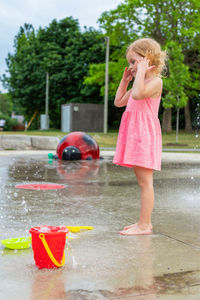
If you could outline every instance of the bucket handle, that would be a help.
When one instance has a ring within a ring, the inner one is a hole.
[[[45,236],[42,232],[40,235],[39,233],[39,238],[40,238],[47,253],[52,262],[56,265],[54,266],[61,267],[65,264],[65,252],[63,252],[63,256],[61,262],[62,263],[58,263],[58,262],[53,255],[46,241]]]

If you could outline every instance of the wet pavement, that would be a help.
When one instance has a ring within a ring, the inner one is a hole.
[[[200,160],[189,160],[185,162],[174,159],[170,161],[164,160],[162,172],[155,172],[154,176],[155,198],[155,205],[153,216],[154,233],[150,236],[134,236],[130,237],[120,236],[118,233],[124,226],[136,221],[139,214],[139,191],[133,171],[128,168],[113,165],[111,155],[102,160],[73,162],[48,161],[47,155],[39,154],[15,155],[11,153],[9,156],[0,156],[0,240],[13,237],[28,236],[28,232],[31,227],[42,225],[88,225],[93,226],[94,230],[77,233],[66,243],[66,265],[60,269],[40,270],[35,266],[32,249],[20,250],[9,250],[0,245],[0,299],[11,299],[51,300],[56,299],[79,300],[94,300],[117,299],[123,300],[182,299],[200,299]],[[67,188],[60,190],[20,190],[15,188],[16,184],[25,183],[52,183],[65,184]]]

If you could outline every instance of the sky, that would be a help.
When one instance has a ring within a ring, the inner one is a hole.
[[[13,44],[15,35],[18,33],[20,26],[22,26],[26,23],[31,23],[36,31],[40,26],[44,27],[49,25],[50,22],[54,19],[60,20],[66,17],[72,16],[74,19],[78,19],[82,29],[85,26],[89,27],[91,26],[97,29],[98,27],[97,21],[101,14],[105,11],[116,8],[123,0],[16,0],[0,0],[0,77],[6,70],[6,64],[5,60],[9,52],[12,53],[14,52]],[[7,92],[5,90],[0,81],[0,92]]]

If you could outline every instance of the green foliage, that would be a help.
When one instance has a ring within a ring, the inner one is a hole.
[[[125,67],[127,66],[127,62],[125,58],[120,58],[117,62],[113,61],[112,60],[109,64],[109,89],[110,101],[113,101],[113,96],[114,98],[120,79],[121,81],[121,76],[123,72]],[[105,91],[105,63],[101,64],[94,64],[90,65],[89,73],[89,77],[85,78],[84,83],[84,84],[89,85],[97,84],[101,87],[100,92],[100,94],[103,98]]]
[[[7,115],[2,113],[0,113],[0,120],[4,120],[6,121],[4,127],[2,128],[6,131],[11,131],[15,125],[16,126],[18,123],[19,122],[15,119],[13,119]]]
[[[50,87],[49,96],[49,106],[51,125],[56,128],[60,126],[60,117],[61,105],[70,102],[81,102],[90,103],[99,101],[99,86],[95,85],[90,89],[83,84],[84,77],[88,75],[90,63],[98,63],[104,61],[105,51],[105,46],[100,32],[90,28],[86,28],[81,33],[78,21],[70,17],[59,21],[53,20],[48,27],[42,28],[40,27],[36,33],[32,25],[26,23],[19,31],[14,40],[15,54],[9,54],[6,61],[8,66],[9,76],[4,74],[2,79],[5,87],[7,87],[13,99],[15,104],[24,107],[26,118],[30,119],[35,110],[39,110],[39,114],[44,113],[45,107],[45,98],[46,72],[49,71],[49,83]]]
[[[0,92],[0,113],[3,113],[4,115],[11,116],[11,115],[13,108],[13,104],[11,98],[9,94],[1,94]]]
[[[184,1],[178,0],[167,0],[163,1],[153,0],[124,0],[117,8],[103,13],[99,19],[100,26],[111,38],[112,42],[118,45],[123,43],[127,44],[139,37],[150,36],[154,38],[162,44],[166,41],[175,40],[186,45],[189,39],[192,41],[197,35],[197,29],[199,29],[200,25],[199,21],[200,17],[199,13],[200,5],[199,1],[195,0],[188,0]]]
[[[184,107],[189,99],[198,103],[200,88],[199,84],[200,74],[200,41],[199,37],[200,27],[200,16],[199,12],[200,6],[200,2],[196,0],[189,0],[185,1],[177,0],[157,1],[159,0],[125,0],[117,8],[103,13],[99,19],[100,26],[110,38],[111,45],[118,45],[118,49],[111,58],[116,64],[123,55],[125,47],[134,40],[141,37],[151,37],[160,42],[163,48],[167,48],[169,52],[168,72],[169,78],[164,78],[164,90],[162,103],[165,108],[172,107]],[[112,85],[117,85],[119,82],[117,76],[112,78]],[[84,82],[89,84],[89,79]],[[110,64],[112,73],[112,62]],[[95,71],[99,72],[97,66]],[[177,101],[177,96],[179,99],[179,105]],[[98,73],[95,78],[99,78]],[[93,83],[96,82],[94,77]]]
[[[163,102],[163,104],[164,108],[177,107],[181,108],[185,106],[186,106],[188,98],[184,87],[186,87],[188,82],[190,79],[189,67],[184,64],[184,54],[183,56],[182,51],[181,44],[180,46],[177,42],[171,41],[168,44],[166,49],[169,57],[168,64],[168,73],[164,80]]]

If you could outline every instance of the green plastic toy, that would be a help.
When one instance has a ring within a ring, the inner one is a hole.
[[[20,237],[18,238],[11,238],[3,240],[1,240],[1,244],[5,246],[5,247],[9,249],[14,249],[12,250],[16,249],[18,250],[21,249],[26,249],[30,247],[31,245],[31,237]]]

